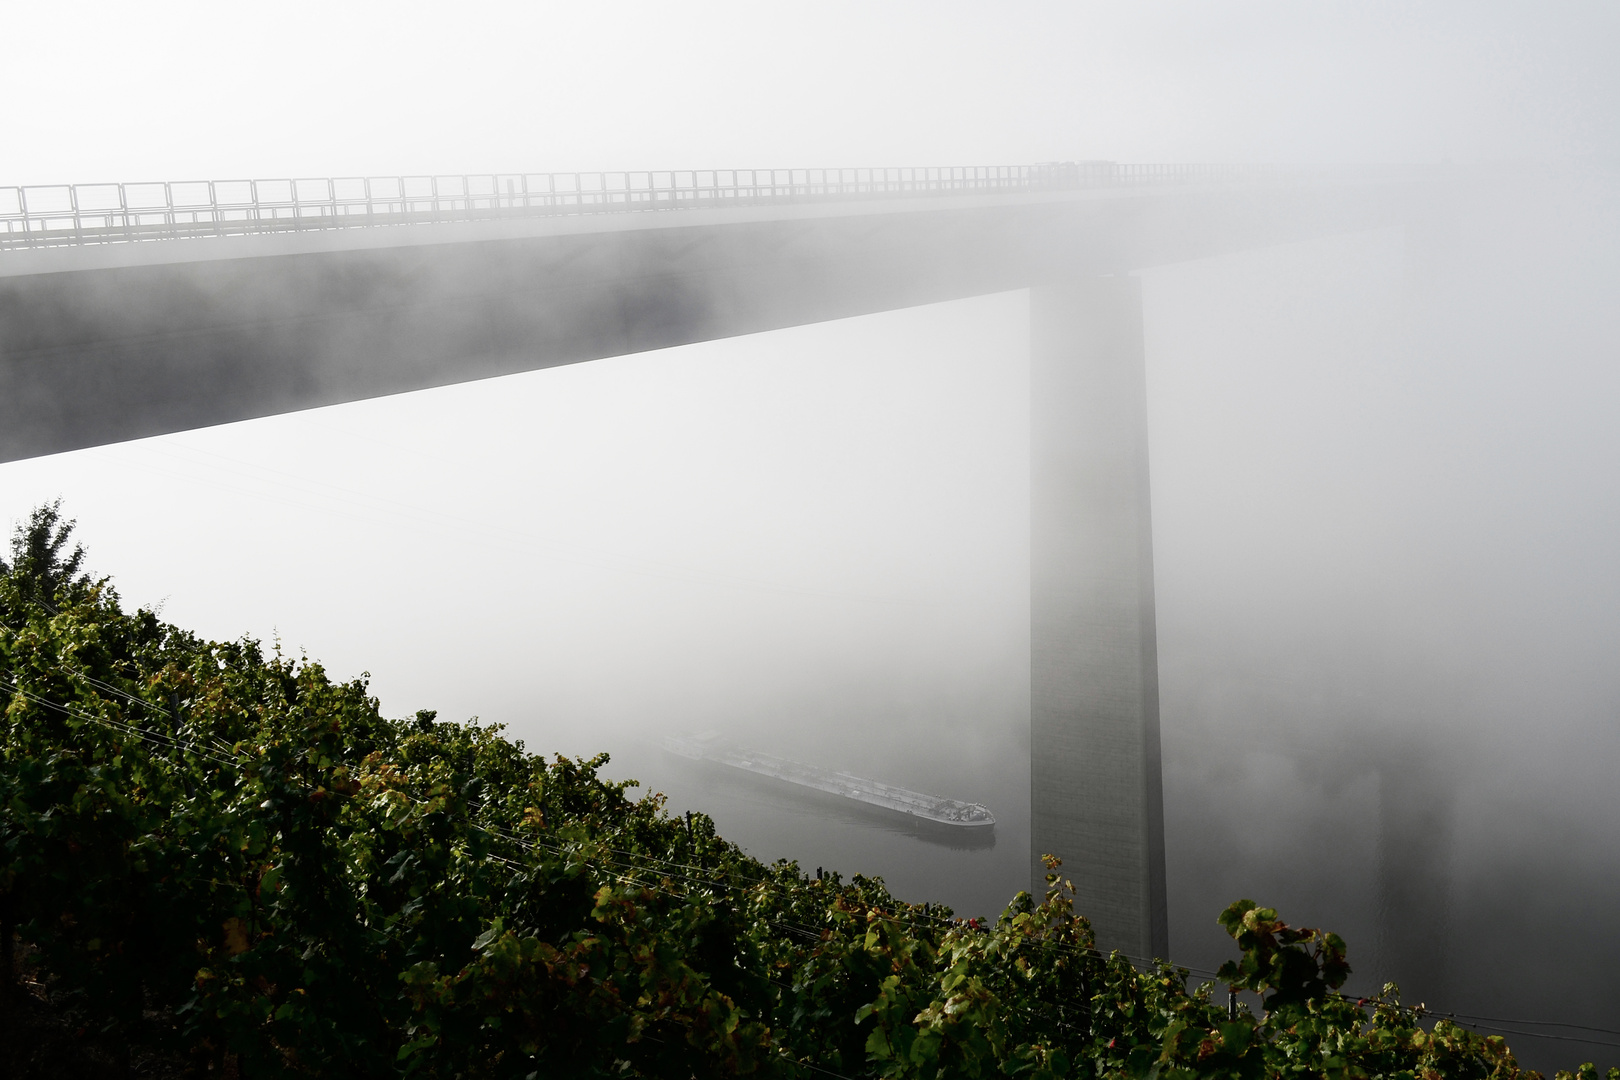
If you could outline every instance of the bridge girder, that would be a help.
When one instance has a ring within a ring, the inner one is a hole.
[[[1424,191],[1410,184],[1325,183],[1144,191],[676,212],[579,219],[199,239],[0,253],[0,462],[476,379],[1034,286],[1032,491],[1032,854],[1063,854],[1103,947],[1162,956],[1168,953],[1140,300],[1130,270],[1321,235],[1404,223],[1423,205]]]

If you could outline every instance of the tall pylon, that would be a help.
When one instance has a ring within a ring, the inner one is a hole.
[[[1075,882],[1077,911],[1092,920],[1099,948],[1141,957],[1168,957],[1159,707],[1141,283],[1128,275],[1072,279],[1031,289],[1031,849],[1034,893],[1044,888],[1043,854],[1062,857],[1062,874]]]

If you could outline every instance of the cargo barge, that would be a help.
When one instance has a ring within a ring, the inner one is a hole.
[[[739,748],[725,743],[714,731],[695,735],[666,737],[662,744],[667,751],[692,760],[713,762],[760,776],[842,797],[871,806],[910,816],[917,820],[966,830],[987,829],[995,824],[995,818],[988,808],[980,804],[938,797],[844,772],[836,772],[757,750]]]

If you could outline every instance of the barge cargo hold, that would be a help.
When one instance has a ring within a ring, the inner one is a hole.
[[[722,741],[717,733],[708,732],[696,735],[666,737],[662,744],[667,751],[693,760],[714,762],[754,774],[838,796],[928,822],[963,829],[984,829],[995,825],[995,818],[986,806],[931,795],[842,772],[838,772],[795,761],[762,751],[734,747]]]

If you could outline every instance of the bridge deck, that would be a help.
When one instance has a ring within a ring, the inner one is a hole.
[[[939,190],[912,198],[884,195],[678,204],[656,212],[502,213],[369,228],[317,228],[120,243],[64,243],[0,252],[0,461],[528,370],[1155,265],[1332,232],[1399,224],[1409,215],[1414,185],[1379,181],[1199,174],[1189,169],[1176,180],[1131,186],[1082,183]]]

